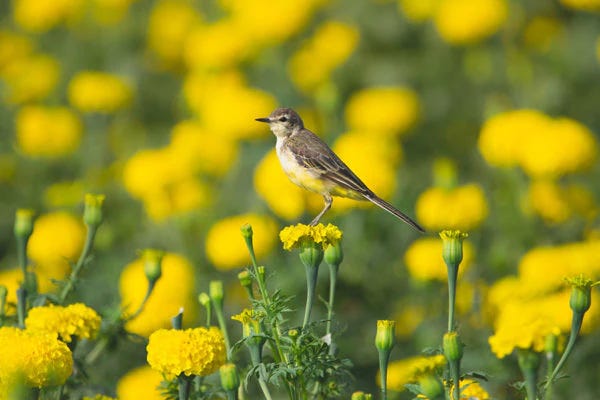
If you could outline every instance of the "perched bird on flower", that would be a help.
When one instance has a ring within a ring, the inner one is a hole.
[[[387,211],[419,231],[425,232],[415,221],[379,197],[364,184],[336,154],[331,150],[327,144],[311,131],[305,128],[302,120],[296,112],[289,108],[278,108],[267,117],[255,119],[260,122],[266,122],[277,138],[276,151],[283,170],[291,181],[299,186],[322,195],[326,204],[321,212],[313,219],[310,225],[315,226],[323,215],[330,209],[333,201],[332,196],[344,197],[359,200],[368,200]]]

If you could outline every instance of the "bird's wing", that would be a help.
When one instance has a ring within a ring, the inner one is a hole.
[[[293,152],[298,163],[311,170],[320,174],[323,179],[329,180],[337,184],[346,189],[352,190],[364,195],[372,194],[372,192],[329,147],[326,143],[313,133],[303,128],[301,132],[288,138],[288,145]]]

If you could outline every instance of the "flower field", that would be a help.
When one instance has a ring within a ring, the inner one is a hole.
[[[600,122],[600,0],[431,0],[9,0],[0,5],[0,399],[355,399],[600,399],[600,297],[600,168],[598,163]],[[319,225],[306,225],[323,207],[323,197],[292,184],[281,168],[270,128],[258,121],[279,107],[292,107],[375,194],[412,217],[428,232],[421,234],[367,201],[336,197]]]

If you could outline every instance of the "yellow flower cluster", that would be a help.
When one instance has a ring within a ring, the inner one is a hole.
[[[488,208],[486,199],[482,188],[476,184],[468,184],[450,189],[438,187],[431,187],[421,194],[417,200],[416,207],[416,215],[423,227],[430,230],[457,229],[464,231],[469,231],[476,228],[484,221],[488,214]]]
[[[163,375],[159,372],[146,365],[146,366],[139,367],[128,372],[121,378],[117,384],[116,390],[117,396],[119,400],[138,400],[142,398],[146,400],[164,400],[159,387],[163,379]]]
[[[57,85],[60,74],[60,66],[57,60],[50,56],[43,54],[17,54],[15,58],[9,58],[4,66],[0,69],[0,75],[6,86],[6,100],[11,103],[18,104],[34,101],[38,101],[47,97]],[[10,38],[17,47],[24,44],[14,43],[20,39],[16,38]]]
[[[79,73],[73,77],[68,86],[68,94],[69,100],[72,106],[83,112],[113,113],[129,105],[133,96],[131,86],[118,76],[102,72],[90,71],[85,71]]]
[[[14,383],[18,383],[22,378],[27,386],[39,388],[53,386],[62,385],[71,374],[73,369],[73,360],[71,352],[65,343],[57,339],[56,335],[17,329],[13,327],[0,327],[0,349],[2,349],[2,361],[0,365],[0,398],[11,398],[10,393],[6,393]]]
[[[530,184],[527,196],[527,202],[528,210],[539,216],[546,222],[553,224],[563,223],[573,216],[578,215],[587,219],[592,219],[597,215],[598,209],[591,192],[583,186],[575,184],[567,185],[566,186],[552,180],[538,179],[534,179]]]
[[[155,285],[152,294],[146,303],[142,313],[134,319],[127,322],[125,326],[128,331],[147,337],[157,329],[169,327],[171,318],[182,308],[186,311],[184,315],[184,322],[188,322],[195,315],[194,311],[197,306],[194,297],[195,284],[194,269],[190,262],[182,256],[167,252],[162,259],[162,275]],[[121,306],[129,313],[135,312],[141,303],[146,293],[148,284],[144,271],[144,262],[141,257],[124,267],[119,280],[119,287],[121,298]]]
[[[413,383],[417,381],[419,377],[427,374],[432,373],[441,368],[446,364],[446,360],[444,356],[440,354],[439,355],[427,356],[417,356],[390,362],[388,366],[388,389],[391,390],[400,392],[406,389],[405,385],[408,383]],[[376,382],[380,382],[379,376]],[[380,373],[378,372],[378,377]]]
[[[443,281],[447,281],[447,268],[441,256],[442,252],[442,240],[439,238],[421,238],[413,242],[405,252],[404,259],[407,269],[412,278],[421,281],[438,280]],[[475,252],[472,244],[468,241],[463,241],[463,259],[460,265],[459,272],[460,277],[471,265],[475,256]]]
[[[152,368],[164,374],[170,379],[182,374],[186,376],[194,375],[201,376],[207,376],[217,371],[220,366],[224,364],[226,360],[225,343],[220,330],[216,327],[204,328],[185,329],[187,330],[161,329],[150,335],[147,351],[147,361]]]
[[[245,224],[251,224],[253,232],[253,242],[255,253],[257,258],[262,258],[272,249],[275,244],[277,231],[277,225],[275,221],[269,217],[256,214],[243,214],[225,218],[219,221],[212,226],[207,233],[205,245],[207,258],[217,268],[221,270],[228,270],[241,267],[249,263],[250,257],[246,246],[239,229]]]
[[[80,303],[76,303],[64,307],[51,305],[40,307],[35,307],[29,310],[25,323],[28,330],[51,334],[56,334],[65,342],[70,343],[73,336],[82,339],[94,339],[99,330],[101,319],[95,310]]]
[[[346,104],[345,113],[347,126],[352,130],[367,132],[374,134],[397,135],[403,134],[414,125],[420,115],[420,105],[418,96],[413,90],[403,87],[372,87],[354,92]]]
[[[311,226],[303,224],[298,224],[294,226],[290,226],[286,227],[280,232],[279,236],[285,250],[290,250],[301,247],[305,241],[313,242],[317,244],[321,244],[324,249],[339,242],[342,238],[343,233],[337,226],[330,224],[326,226],[320,223],[315,226]]]
[[[585,126],[574,120],[567,118],[561,118],[553,119],[540,112],[533,110],[516,110],[502,113],[487,120],[481,130],[478,146],[481,153],[487,162],[491,165],[501,167],[519,166],[531,177],[555,178],[568,173],[578,172],[592,165],[597,156],[598,150],[597,142],[593,134]]]
[[[16,117],[16,137],[19,148],[24,154],[34,157],[45,157],[52,158],[59,157],[73,153],[79,146],[82,134],[82,125],[76,114],[68,108],[64,107],[26,106],[20,109]]]
[[[422,22],[430,19],[434,16],[437,9],[441,1],[442,0],[398,0],[399,9],[406,18],[414,22]]]
[[[318,27],[312,38],[308,39],[302,46],[291,58],[288,63],[288,70],[293,83],[301,90],[308,93],[316,91],[329,79],[332,72],[346,61],[354,51],[358,44],[359,34],[356,28],[336,21],[329,21]]]
[[[66,212],[53,212],[39,216],[36,220],[33,233],[28,243],[27,252],[35,267],[35,271],[38,275],[38,282],[40,290],[44,291],[55,288],[51,280],[63,280],[70,270],[69,260],[74,261],[78,258],[82,250],[85,238],[85,229],[81,220]]]

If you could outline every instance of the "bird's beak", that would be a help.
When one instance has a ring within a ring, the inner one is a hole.
[[[262,118],[257,118],[254,120],[261,122],[269,123],[271,122],[270,118],[266,117]]]

